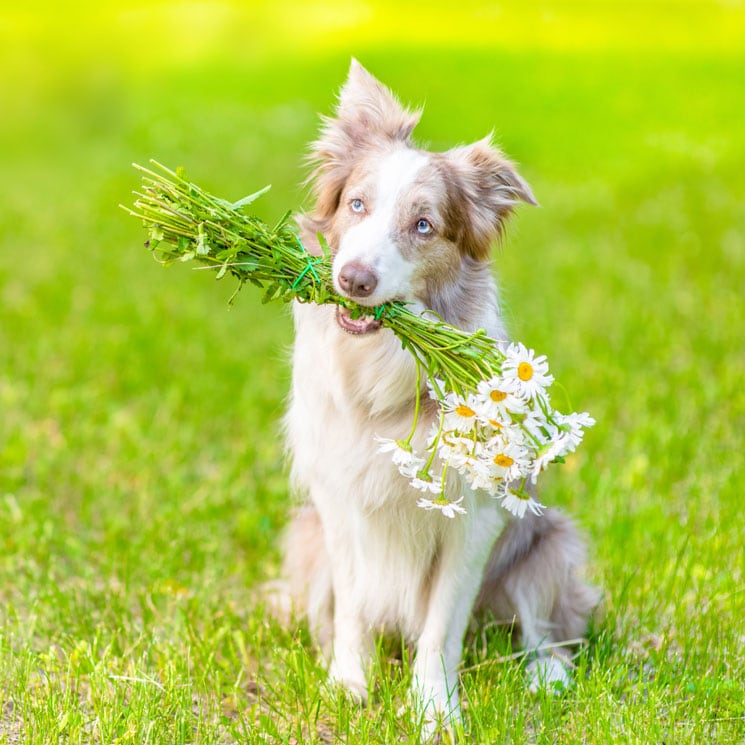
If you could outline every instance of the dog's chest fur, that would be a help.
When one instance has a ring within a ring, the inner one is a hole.
[[[401,630],[411,640],[417,637],[427,612],[429,581],[446,542],[450,547],[462,540],[466,524],[480,513],[474,493],[466,492],[469,514],[455,521],[425,512],[415,505],[420,493],[411,488],[386,453],[377,452],[376,436],[404,439],[412,426],[416,375],[413,359],[387,329],[365,338],[348,337],[333,320],[333,308],[301,305],[295,309],[296,332],[293,391],[286,421],[288,443],[293,453],[293,480],[308,493],[325,495],[322,501],[314,500],[323,525],[335,524],[326,534],[344,537],[346,545],[327,547],[330,553],[349,562],[348,572],[369,626]],[[435,417],[425,409],[413,444],[421,450]],[[496,509],[490,509],[490,522],[503,520]],[[456,479],[449,481],[449,490],[462,489]],[[497,523],[489,527],[498,533]]]

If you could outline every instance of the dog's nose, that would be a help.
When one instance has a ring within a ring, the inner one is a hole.
[[[350,262],[342,267],[338,279],[341,289],[350,297],[356,297],[360,298],[369,297],[374,291],[377,285],[378,280],[376,274],[369,268],[357,262]]]

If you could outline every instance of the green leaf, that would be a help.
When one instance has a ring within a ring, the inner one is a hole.
[[[228,302],[228,305],[231,306],[233,305],[236,298],[245,283],[241,278],[237,287],[231,296]]]
[[[265,304],[269,302],[274,298],[277,293],[279,289],[279,285],[277,283],[273,283],[267,287],[264,294],[262,298],[262,303]]]
[[[258,268],[259,264],[257,260],[250,258],[242,257],[238,257],[235,262],[237,264],[237,268],[245,272],[250,273],[254,271]]]
[[[271,185],[268,185],[254,193],[246,196],[234,202],[230,202],[223,199],[216,200],[231,210],[236,211],[250,204],[271,189]]]
[[[279,232],[285,225],[287,221],[292,213],[292,210],[287,210],[282,216],[276,224],[273,231],[275,233]]]

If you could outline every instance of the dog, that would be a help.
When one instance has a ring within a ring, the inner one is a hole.
[[[294,306],[295,333],[291,395],[284,423],[294,486],[304,500],[291,519],[285,535],[283,573],[284,602],[306,617],[314,638],[327,655],[329,676],[362,702],[368,695],[368,668],[375,636],[382,631],[401,634],[416,648],[412,668],[412,698],[429,732],[441,724],[452,727],[461,719],[457,679],[465,633],[473,614],[484,610],[515,623],[523,649],[534,652],[528,669],[532,688],[570,681],[562,656],[544,648],[584,636],[598,593],[579,577],[586,549],[572,522],[554,510],[516,519],[489,497],[452,477],[447,486],[454,499],[464,495],[465,514],[452,519],[417,506],[418,493],[374,441],[376,436],[405,439],[413,423],[417,379],[414,358],[374,315],[354,317],[342,307],[299,303]],[[507,340],[490,263],[492,247],[517,203],[537,204],[528,184],[488,138],[438,154],[417,148],[411,137],[421,113],[404,108],[386,87],[353,60],[334,115],[325,119],[311,153],[315,209],[297,218],[303,243],[311,254],[321,255],[318,234],[324,235],[332,254],[333,284],[339,294],[369,308],[392,300],[404,301],[416,310],[431,310],[451,324],[472,332],[483,327],[494,340]],[[422,452],[437,411],[425,394],[413,446]]]

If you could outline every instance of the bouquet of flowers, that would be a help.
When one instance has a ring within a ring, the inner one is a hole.
[[[416,360],[417,377],[414,422],[406,440],[379,439],[380,449],[389,453],[402,475],[426,495],[417,501],[420,508],[440,510],[447,518],[463,512],[462,499],[451,501],[444,495],[448,470],[458,471],[473,488],[488,491],[507,510],[521,518],[529,510],[539,515],[544,508],[533,496],[531,486],[550,463],[560,462],[581,443],[585,429],[595,423],[587,413],[563,415],[551,407],[548,389],[552,382],[545,356],[538,356],[521,343],[499,344],[482,330],[469,334],[427,314],[415,314],[404,303],[392,302],[377,306],[372,312],[401,342]],[[189,181],[181,169],[175,172],[153,161],[154,170],[135,165],[142,174],[142,190],[136,193],[135,209],[123,208],[142,220],[149,236],[146,245],[161,263],[194,262],[215,271],[218,280],[229,273],[239,279],[238,292],[247,281],[264,289],[263,301],[275,300],[338,304],[347,308],[353,319],[372,311],[336,294],[331,279],[330,251],[319,235],[324,255],[312,256],[303,247],[287,213],[274,227],[243,210],[268,189],[233,202],[217,198]],[[421,410],[422,374],[426,376],[430,396],[439,402],[439,416],[422,453],[411,446]]]

